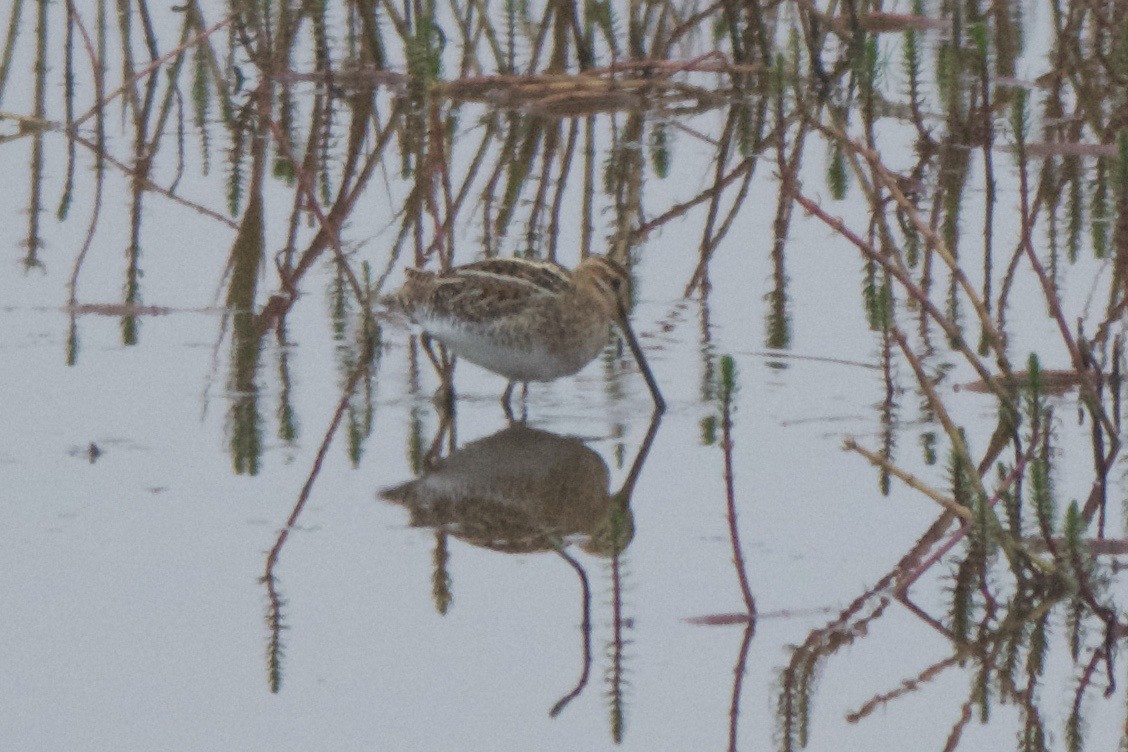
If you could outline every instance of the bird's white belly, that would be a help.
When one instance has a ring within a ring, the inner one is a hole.
[[[494,329],[474,326],[435,317],[419,321],[420,326],[435,339],[447,346],[455,355],[514,381],[548,381],[578,372],[602,348],[597,346],[590,355],[586,352],[563,354],[551,352],[539,342],[509,338]]]

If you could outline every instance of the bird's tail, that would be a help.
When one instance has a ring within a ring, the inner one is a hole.
[[[377,298],[376,310],[379,317],[394,324],[409,325],[413,321],[414,302],[417,298],[418,288],[433,276],[431,273],[408,268],[406,272],[406,280],[402,287],[394,292]]]

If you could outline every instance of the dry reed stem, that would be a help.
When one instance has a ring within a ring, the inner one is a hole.
[[[429,90],[434,96],[461,101],[481,102],[497,107],[520,107],[535,113],[555,117],[572,117],[626,110],[673,108],[680,103],[691,102],[698,109],[714,107],[724,101],[724,93],[674,81],[650,78],[626,79],[598,78],[583,74],[499,75],[466,78],[431,84]]]
[[[885,166],[879,153],[857,142],[837,126],[817,123],[815,127],[865,159],[873,172],[916,228],[945,263],[975,310],[983,330],[990,340],[1001,369],[1009,375],[1010,369],[1006,354],[1005,340],[993,322],[988,308],[980,298],[978,292],[971,284],[959,263],[944,241],[921,216],[915,205],[907,198],[900,186],[899,176]]]
[[[743,160],[734,167],[730,172],[693,198],[673,206],[665,212],[642,224],[633,230],[633,239],[638,240],[645,239],[650,232],[668,222],[683,215],[696,205],[713,199],[713,197],[733,182],[751,171],[754,166],[754,158],[749,157]]]
[[[954,752],[957,748],[964,730],[972,717],[972,708],[975,703],[974,698],[970,698],[962,704],[959,716],[953,724],[952,728],[948,735],[945,745],[942,752]]]
[[[209,218],[222,223],[233,229],[239,229],[238,223],[221,213],[176,194],[157,184],[143,175],[136,169],[129,166],[106,153],[100,150],[96,144],[74,133],[63,133],[66,137],[85,147],[132,179],[137,180],[145,190],[153,192]]]
[[[263,77],[285,84],[307,82],[319,83],[331,81],[334,86],[346,88],[368,89],[383,85],[401,92],[405,90],[411,78],[406,74],[368,66],[357,66],[331,72],[323,71],[297,71],[291,70],[263,71]]]
[[[103,78],[98,74],[103,66],[95,50],[95,45],[78,10],[75,6],[74,0],[67,0],[67,13],[74,21],[79,30],[85,48],[95,74],[94,79],[96,100],[100,100],[102,96],[101,86]]]
[[[960,541],[968,534],[967,526],[962,526],[951,534],[945,542],[925,560],[918,563],[912,571],[897,580],[895,587],[896,591],[903,596],[914,583],[927,571],[938,562]],[[986,503],[990,507],[995,506],[1000,498],[1004,490],[1013,487],[1024,474],[1027,466],[1034,457],[1040,446],[1040,441],[1031,441],[1026,451],[1004,479],[999,483],[991,497]]]
[[[461,208],[486,157],[490,146],[495,136],[496,126],[494,119],[490,119],[485,126],[485,133],[476,149],[457,192],[449,206],[448,210],[439,234],[445,237],[454,238],[454,226]],[[428,249],[427,254],[437,247],[439,240],[437,236]],[[453,242],[449,243],[453,249]]]
[[[378,137],[362,168],[357,174],[353,187],[342,186],[326,218],[333,228],[348,215],[366,186],[376,166],[380,163],[384,148],[391,139],[400,116],[400,111],[397,107],[389,117],[388,124]],[[322,253],[330,242],[329,227],[322,226],[298,259],[297,263],[284,281],[284,285],[295,286]],[[273,294],[259,314],[259,326],[266,329],[279,317],[285,314],[297,299],[288,292],[284,294],[280,293]],[[379,290],[386,278],[386,273],[374,289]],[[390,263],[395,261],[394,253]]]
[[[961,663],[965,659],[962,650],[953,655],[932,664],[921,671],[915,677],[903,680],[902,685],[893,690],[875,696],[862,705],[858,710],[848,713],[845,719],[850,723],[857,723],[874,712],[878,708],[887,705],[894,700],[918,690],[925,684],[932,681],[945,670]]]
[[[311,494],[313,486],[319,474],[331,443],[349,404],[352,393],[364,372],[368,369],[372,353],[367,352],[362,354],[346,381],[339,401],[318,450],[309,473],[289,516],[268,554],[263,575],[261,581],[265,583],[272,582],[274,577],[273,573],[283,547],[290,533],[294,528]]]
[[[902,593],[896,596],[896,600],[910,612],[944,639],[957,644],[966,656],[970,656],[980,661],[982,665],[1001,673],[997,657],[1001,648],[1005,646],[1009,627],[1013,629],[1016,618],[1031,624],[1037,622],[1049,612],[1057,601],[1052,598],[1044,598],[1036,603],[1031,610],[1016,614],[1013,609],[1003,622],[999,622],[994,632],[986,634],[977,640],[963,640],[953,633],[950,629],[928,613]],[[1034,682],[1024,688],[1016,687],[1012,681],[1000,683],[1002,692],[1015,699],[1028,711],[1035,712],[1033,704]]]
[[[92,212],[83,243],[75,259],[68,285],[68,306],[73,310],[77,302],[77,284],[81,269],[92,245],[98,222],[101,213],[104,183],[104,173],[100,171],[96,174]]]
[[[728,752],[738,752],[737,738],[739,708],[748,657],[753,637],[755,633],[756,619],[752,618],[746,622],[738,655],[733,671],[733,681],[729,712],[729,735]]]
[[[1087,366],[1062,310],[1060,298],[1044,267],[1033,248],[1031,235],[1032,223],[1029,218],[1028,189],[1028,178],[1025,155],[1020,146],[1019,172],[1022,215],[1022,231],[1020,243],[1038,279],[1053,319],[1058,326],[1063,342],[1070,354],[1072,363],[1081,381],[1081,387],[1093,417],[1100,422],[1109,437],[1112,444],[1110,457],[1114,456],[1119,444],[1118,433],[1105,411],[1094,379],[1094,375]]]
[[[844,440],[842,448],[847,451],[853,451],[864,457],[872,464],[895,476],[909,487],[923,494],[966,521],[972,520],[972,513],[970,509],[922,481],[914,475],[902,469],[884,457],[859,445],[853,437],[848,437]]]
[[[750,622],[754,624],[757,610],[754,597],[752,593],[738,528],[734,463],[734,440],[732,436],[733,423],[730,396],[726,400],[723,407],[721,424],[722,432],[721,446],[724,458],[723,469],[723,478],[726,502],[726,514],[733,559],[741,594]]]
[[[791,192],[795,199],[809,214],[813,215],[860,250],[863,254],[887,271],[899,282],[912,299],[916,301],[932,320],[940,326],[949,340],[983,379],[983,383],[991,385],[995,393],[1004,404],[1011,405],[1014,396],[1002,389],[1004,383],[994,378],[982,361],[967,345],[962,332],[933,304],[926,291],[916,284],[902,264],[893,263],[888,255],[880,253],[867,242],[847,227],[841,218],[832,217],[816,203],[801,192],[797,183],[785,180],[782,190]]]
[[[970,452],[961,433],[952,420],[930,381],[924,371],[920,360],[910,347],[904,335],[897,326],[890,326],[890,333],[897,343],[913,370],[918,382],[925,394],[929,404],[948,436],[954,453],[967,470],[966,476],[973,485],[973,491],[982,504],[986,504],[989,497],[983,485],[982,479],[978,472],[971,471],[978,466],[971,460]],[[1013,566],[1017,568],[1019,564],[1020,542],[1013,539],[1007,531],[1003,530],[997,517],[992,512],[986,515],[989,532],[994,534],[999,545]],[[1024,557],[1043,572],[1054,571],[1052,563],[1041,561],[1029,553]]]
[[[229,25],[233,21],[233,16],[229,16],[223,20],[217,23],[161,56],[155,59],[147,66],[134,74],[130,80],[124,83],[117,89],[99,100],[85,113],[74,121],[70,128],[73,132],[78,129],[84,122],[94,115],[107,104],[130,89],[137,82],[158,70],[169,60],[176,57],[193,46],[205,40],[213,34]]]
[[[968,447],[960,431],[952,419],[935,389],[933,382],[925,372],[920,358],[911,347],[903,332],[895,325],[890,325],[889,332],[898,345],[911,368],[933,412],[948,436],[954,452],[969,470],[977,466],[972,461]],[[975,491],[981,494],[983,498],[987,497],[981,478],[977,473],[968,473],[975,486]]]

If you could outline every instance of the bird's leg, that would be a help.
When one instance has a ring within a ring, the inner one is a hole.
[[[440,355],[436,355],[432,343],[432,338],[425,332],[420,335],[420,341],[428,358],[432,364],[440,378],[441,384],[435,395],[435,401],[444,406],[448,407],[453,405],[455,398],[452,379],[453,359],[448,359],[445,348],[440,345]]]
[[[511,398],[516,382],[512,381],[509,381],[506,388],[503,393],[501,399],[501,403],[507,419],[511,423],[516,422],[514,416],[511,405]]]
[[[443,375],[443,369],[441,364],[433,349],[431,336],[425,332],[420,334],[420,342],[428,358],[440,377]]]
[[[449,381],[444,380],[435,393],[433,399],[433,403],[442,411],[452,411],[456,400],[453,387]]]
[[[521,409],[521,419],[522,423],[527,422],[528,408],[528,396],[529,382],[527,381],[522,382]]]
[[[441,457],[444,439],[453,435],[455,405],[453,401],[446,404],[439,404],[439,427],[426,454],[423,459],[423,468],[428,469],[433,468]]]

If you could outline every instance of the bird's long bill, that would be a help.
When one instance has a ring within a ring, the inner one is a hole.
[[[632,330],[629,319],[625,312],[620,312],[618,327],[626,341],[646,382],[654,400],[656,411],[663,412],[666,408],[666,404],[661,394],[655,379],[646,360],[643,352]]]

